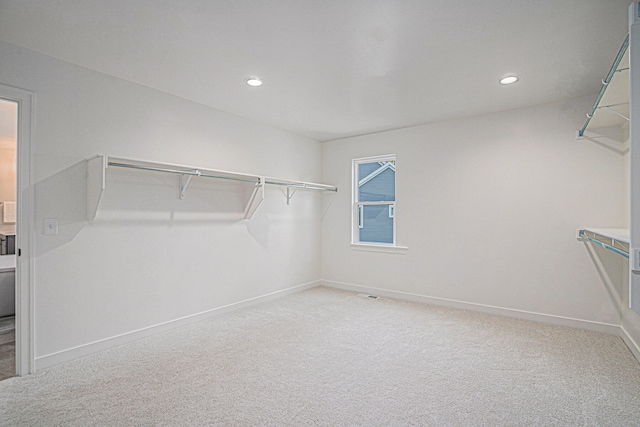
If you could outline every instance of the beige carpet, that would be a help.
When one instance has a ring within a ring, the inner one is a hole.
[[[640,366],[619,337],[481,314],[387,299],[369,300],[352,293],[317,287],[261,306],[242,310],[46,370],[25,378],[13,378],[0,382],[0,424],[10,426],[422,426],[640,426]]]

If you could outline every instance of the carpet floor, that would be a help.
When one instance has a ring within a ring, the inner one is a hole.
[[[478,313],[381,298],[376,300],[359,297],[354,293],[318,287],[258,306],[244,309],[28,375],[0,381],[0,424],[7,426],[466,426],[640,426],[640,365],[619,337]]]

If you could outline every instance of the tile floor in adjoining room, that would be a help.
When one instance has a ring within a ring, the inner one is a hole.
[[[15,317],[13,316],[0,318],[0,381],[15,376],[16,371],[15,362]]]

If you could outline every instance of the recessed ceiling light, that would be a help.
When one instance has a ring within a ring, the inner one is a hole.
[[[255,87],[261,86],[263,83],[264,82],[260,79],[256,77],[250,77],[245,79],[245,83],[250,86]]]
[[[509,76],[500,80],[500,84],[505,85],[511,84],[516,82],[518,81],[518,77],[514,76]]]

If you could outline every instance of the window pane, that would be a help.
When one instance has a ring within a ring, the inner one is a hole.
[[[393,218],[390,214],[390,205],[365,205],[360,207],[362,213],[360,217],[361,221],[359,224],[359,242],[384,243],[393,244]]]
[[[362,163],[358,165],[358,201],[395,201],[395,162],[374,162],[370,163]]]

